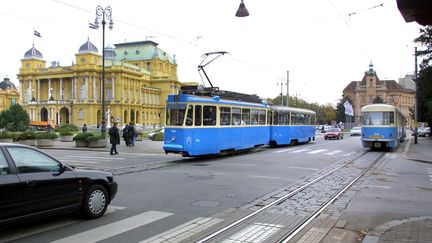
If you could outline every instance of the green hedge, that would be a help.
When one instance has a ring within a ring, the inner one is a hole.
[[[73,137],[73,141],[86,141],[88,137],[93,136],[95,136],[95,134],[91,133],[81,133],[77,134],[77,135]]]
[[[58,135],[56,133],[52,132],[36,132],[35,137],[37,139],[54,139],[58,138]]]

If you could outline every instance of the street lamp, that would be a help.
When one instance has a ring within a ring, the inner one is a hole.
[[[101,104],[102,108],[101,115],[102,115],[101,122],[101,134],[103,139],[107,138],[106,137],[105,112],[104,106],[105,98],[105,64],[105,28],[106,20],[109,20],[109,29],[112,30],[113,26],[112,14],[112,10],[110,6],[108,6],[104,9],[103,7],[99,6],[96,8],[96,12],[95,27],[99,29],[99,22],[101,18],[103,20],[101,21],[102,27],[102,86],[101,84],[102,98]]]
[[[245,3],[244,5],[243,0],[241,0],[241,2],[235,16],[238,17],[244,17],[249,16],[249,13],[245,6]]]

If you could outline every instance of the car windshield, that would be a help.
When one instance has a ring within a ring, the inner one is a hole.
[[[361,130],[361,128],[359,127],[353,127],[352,130]]]
[[[331,128],[330,127],[329,132],[338,132],[341,130],[338,128]]]

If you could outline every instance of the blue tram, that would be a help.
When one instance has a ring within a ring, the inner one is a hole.
[[[316,115],[315,112],[310,110],[297,108],[278,106],[271,106],[270,109],[271,113],[270,122],[270,138],[269,145],[288,145],[286,144],[294,145],[300,143],[310,142],[311,140],[315,140],[316,129],[314,124]]]
[[[364,147],[368,147],[373,149],[386,148],[397,148],[404,140],[406,136],[406,119],[399,109],[395,106],[384,104],[373,104],[365,106],[361,109],[361,120],[362,124],[361,133],[361,140]]]
[[[254,95],[247,95],[228,91],[210,90],[205,91],[191,90],[184,90],[180,95],[168,95],[166,110],[166,121],[163,150],[167,153],[178,153],[185,157],[215,154],[224,154],[249,149],[263,145],[271,144],[290,144],[310,141],[314,136],[315,129],[313,125],[315,112],[300,109],[277,107],[270,107],[267,102]]]
[[[267,120],[269,107],[267,103],[257,97],[249,101],[242,101],[223,98],[227,94],[226,92],[219,95],[206,94],[202,95],[191,94],[169,95],[166,108],[166,123],[163,148],[166,153],[179,153],[186,157],[213,154],[221,154],[233,151],[249,149],[262,145],[267,144],[269,140],[270,128]]]

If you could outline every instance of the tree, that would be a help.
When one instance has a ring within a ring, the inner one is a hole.
[[[417,55],[424,58],[422,62],[421,69],[418,76],[416,80],[416,85],[417,107],[418,121],[427,121],[430,127],[432,124],[432,66],[429,64],[432,59],[432,26],[427,26],[420,30],[420,36],[413,41],[419,44],[425,48],[425,49],[417,51]]]
[[[376,96],[373,100],[372,103],[375,104],[383,104],[384,102],[384,101],[380,96]]]
[[[343,104],[347,101],[352,105],[353,104],[352,100],[348,97],[342,97],[338,103],[337,102],[336,111],[336,121],[339,122],[345,122],[346,120],[345,108]]]
[[[30,120],[28,113],[27,113],[21,105],[17,104],[10,106],[9,110],[3,110],[0,114],[0,127],[6,129],[10,131],[25,131],[29,128]]]

